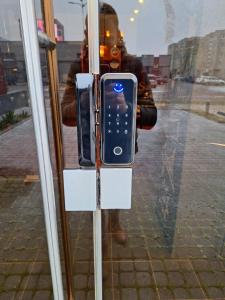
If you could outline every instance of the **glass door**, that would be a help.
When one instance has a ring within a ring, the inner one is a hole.
[[[141,122],[152,122],[151,126],[147,126],[137,130],[136,152],[133,170],[132,208],[128,210],[115,210],[103,211],[103,299],[221,299],[225,297],[224,239],[225,233],[224,217],[225,207],[224,201],[225,187],[224,183],[225,171],[224,165],[225,155],[224,145],[225,123],[225,66],[224,53],[225,39],[224,2],[199,0],[195,1],[152,1],[144,0],[126,1],[110,0],[100,6],[99,19],[100,65],[101,73],[110,72],[132,72],[138,79],[138,103],[137,116],[141,115]],[[154,106],[157,106],[157,122],[154,126]]]
[[[94,214],[90,212],[68,212],[71,253],[71,265],[75,299],[101,299],[101,287],[103,299],[143,299],[223,299],[225,295],[225,274],[224,255],[225,234],[224,215],[225,209],[224,200],[225,188],[224,181],[225,171],[224,166],[225,154],[224,149],[225,117],[225,66],[224,62],[225,30],[224,14],[225,4],[218,0],[213,1],[200,0],[194,1],[174,0],[152,1],[144,0],[123,2],[116,0],[112,0],[105,3],[94,1],[74,1],[65,2],[54,0],[53,4],[58,70],[58,85],[57,89],[62,116],[62,133],[63,139],[64,169],[80,168],[77,134],[75,91],[74,77],[78,73],[92,73],[101,76],[106,73],[133,73],[138,81],[135,153],[135,160],[133,165],[132,204],[131,209],[98,210]],[[122,127],[118,124],[118,134],[126,134]],[[92,45],[99,41],[97,48]],[[97,21],[90,26],[93,19]]]

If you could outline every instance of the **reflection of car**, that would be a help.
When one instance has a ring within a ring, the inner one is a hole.
[[[149,82],[150,80],[151,86],[152,88],[156,88],[157,84],[157,77],[153,74],[148,74]]]
[[[184,81],[185,79],[185,77],[180,75],[176,75],[174,78],[175,81]]]
[[[201,76],[195,79],[197,80],[195,82],[200,84],[207,85],[225,85],[225,81],[214,76]]]
[[[194,83],[195,81],[194,77],[190,75],[191,76],[185,76],[184,79],[185,82]]]

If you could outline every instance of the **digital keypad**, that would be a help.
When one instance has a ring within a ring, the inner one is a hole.
[[[135,125],[136,107],[136,83],[132,74],[128,74],[132,79],[113,79],[101,80],[101,100],[102,106],[101,110],[102,112],[101,116],[102,132],[102,159],[105,164],[111,164],[120,165],[132,163],[134,154]],[[102,78],[112,76],[113,78],[118,74],[105,74]],[[126,77],[123,73],[121,77]]]

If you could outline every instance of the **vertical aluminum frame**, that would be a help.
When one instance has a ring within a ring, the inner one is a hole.
[[[100,127],[96,126],[96,152],[97,188],[97,208],[95,212],[93,212],[93,229],[94,251],[94,262],[95,284],[95,300],[102,300],[102,225],[100,203],[100,195],[98,186],[99,184],[99,178],[100,156],[100,148],[98,147],[99,143],[100,135],[99,128]],[[99,0],[88,0],[87,4],[88,22],[88,37],[89,59],[89,73],[94,74],[95,82],[95,87],[94,91],[96,99],[96,112],[100,107],[100,102],[98,89],[99,81]]]
[[[99,73],[99,1],[97,0],[88,0],[87,3],[88,24],[88,39],[89,59],[89,71],[90,73],[98,75]]]
[[[20,0],[21,21],[25,56],[32,110],[35,135],[37,148],[40,177],[42,192],[44,212],[48,247],[54,298],[56,300],[64,300],[62,278],[62,274],[60,260],[56,212],[53,175],[50,157],[50,151],[47,131],[46,116],[44,105],[44,101],[42,80],[37,31],[36,18],[33,0]]]

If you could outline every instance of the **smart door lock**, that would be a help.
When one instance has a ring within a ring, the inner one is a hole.
[[[132,163],[134,159],[135,149],[136,118],[137,92],[137,78],[132,73],[106,73],[101,78],[101,156],[102,162],[106,165],[128,165]]]
[[[128,165],[132,163],[134,159],[135,147],[136,119],[137,91],[137,80],[134,74],[128,73],[106,73],[101,78],[100,84],[101,86],[101,106],[100,110],[101,124],[101,160],[106,165]],[[79,164],[82,166],[95,166],[95,121],[96,111],[95,100],[93,90],[93,83],[94,79],[92,74],[76,74],[77,116],[78,149],[79,151]]]

